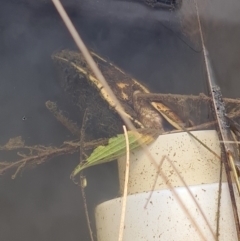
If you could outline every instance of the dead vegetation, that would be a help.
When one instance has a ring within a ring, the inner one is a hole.
[[[62,111],[58,109],[57,104],[48,100],[45,105],[51,113],[55,116],[57,120],[73,134],[78,138],[75,140],[63,142],[61,146],[54,146],[34,145],[32,146],[26,145],[21,136],[10,138],[6,144],[0,146],[0,151],[5,152],[10,152],[16,155],[16,161],[0,160],[0,175],[11,170],[13,171],[12,178],[16,178],[17,174],[24,168],[28,168],[35,167],[49,160],[62,155],[72,154],[79,151],[82,144],[83,153],[83,157],[87,155],[86,153],[98,146],[107,144],[108,139],[100,139],[89,141],[81,141],[80,135],[81,131],[76,123],[75,123],[64,116]],[[199,117],[202,112],[206,112],[210,103],[211,99],[205,95],[201,94],[198,96],[194,96],[166,94],[142,94],[140,97],[149,99],[151,101],[158,101],[162,102],[171,108],[172,108],[187,121],[191,122],[191,125],[187,128],[188,130],[205,129],[213,128],[215,123],[213,120],[209,121],[203,120],[199,121]],[[230,118],[239,124],[240,114],[240,99],[224,99],[229,118]],[[85,133],[86,136],[89,133]]]

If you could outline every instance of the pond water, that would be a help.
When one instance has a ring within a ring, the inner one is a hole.
[[[206,76],[197,27],[194,4],[189,1],[183,1],[182,9],[175,11],[153,9],[135,1],[99,0],[83,1],[72,0],[64,2],[66,9],[88,47],[113,62],[122,69],[133,76],[155,93],[192,94],[207,93]],[[64,141],[76,139],[45,107],[45,102],[49,100],[57,102],[68,118],[80,124],[82,115],[65,94],[59,85],[51,58],[52,53],[62,49],[77,49],[51,2],[45,1],[34,2],[26,0],[19,1],[9,0],[1,2],[0,15],[0,95],[1,110],[0,121],[1,128],[0,145],[4,145],[10,138],[21,136],[26,145],[60,146]],[[11,180],[12,169],[0,177],[0,231],[2,240],[89,240],[80,190],[69,178],[70,174],[79,161],[79,154],[59,156],[34,168],[21,171],[15,180]],[[203,29],[217,79],[224,97],[240,98],[239,76],[240,50],[239,46],[240,32],[240,4],[238,0],[224,1],[201,1],[200,13],[203,18]],[[88,179],[87,198],[90,210],[93,210],[96,204],[119,195],[116,162],[94,168],[86,172]],[[0,151],[0,161],[13,161],[20,157],[7,151]]]

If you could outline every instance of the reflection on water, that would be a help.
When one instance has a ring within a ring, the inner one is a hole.
[[[44,2],[36,5],[28,1],[9,1],[1,4],[0,15],[0,42],[1,64],[0,68],[1,78],[0,85],[1,113],[0,117],[1,129],[0,144],[4,145],[10,138],[21,136],[26,145],[60,146],[64,141],[76,138],[64,127],[54,117],[45,106],[45,102],[49,100],[56,101],[69,119],[81,125],[82,114],[71,102],[59,86],[50,56],[56,51],[64,48],[75,49],[73,42],[55,10],[51,5]],[[193,26],[189,27],[189,19],[195,19],[192,13],[193,5],[186,1],[179,12],[171,12],[151,9],[133,2],[105,1],[82,2],[72,1],[67,3],[68,11],[85,41],[92,49],[114,62],[127,72],[138,79],[155,92],[182,94],[198,94],[206,90],[205,75],[202,57],[196,37],[197,33],[192,32]],[[6,173],[1,177],[0,188],[0,201],[1,213],[0,217],[1,235],[4,240],[72,240],[81,239],[88,240],[88,234],[79,188],[73,184],[69,177],[71,172],[78,162],[78,154],[74,154],[57,158],[33,169],[28,169],[21,172],[16,180],[10,180],[11,173]],[[224,15],[221,7],[225,2],[214,1],[210,3],[206,1],[200,8],[205,18],[203,22],[208,46],[220,85],[224,96],[239,97],[238,88],[238,71],[239,55],[238,51],[239,28],[238,9],[240,5],[236,0],[224,7]],[[87,191],[89,204],[91,209],[99,202],[118,195],[115,162],[105,166],[99,166],[86,172],[88,179],[88,186]],[[13,161],[18,157],[13,153],[1,151],[0,155],[1,161],[8,160]]]

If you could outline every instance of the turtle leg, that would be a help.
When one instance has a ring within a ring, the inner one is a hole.
[[[133,106],[134,110],[136,113],[139,121],[143,124],[145,128],[151,128],[160,130],[164,131],[163,123],[163,119],[160,113],[153,107],[149,101],[142,98],[138,98],[138,94],[141,93],[138,89],[137,91],[134,91],[133,96]]]
[[[166,122],[176,129],[181,130],[181,126],[188,127],[194,125],[192,121],[189,120],[185,121],[178,115],[177,111],[175,111],[177,104],[178,106],[178,101],[174,101],[174,105],[171,102],[171,106],[174,106],[174,111],[173,108],[168,108],[170,107],[164,103],[170,100],[169,99],[170,95],[169,94],[167,98],[161,98],[165,96],[164,95],[159,93],[160,94],[145,93],[143,94],[139,92],[135,94],[135,100],[136,98],[145,103],[147,103],[151,105],[154,109],[162,118],[166,120]],[[191,124],[191,125],[188,124],[192,123]]]

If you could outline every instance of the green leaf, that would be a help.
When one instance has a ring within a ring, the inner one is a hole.
[[[111,138],[110,137],[108,144],[105,146],[100,146],[93,150],[92,154],[86,159],[86,161],[78,165],[74,170],[71,175],[71,178],[75,177],[78,173],[84,169],[94,165],[96,165],[108,162],[115,160],[125,155],[126,151],[126,143],[125,136],[124,134],[120,134],[115,137]],[[159,135],[160,134],[159,130],[151,129],[140,129],[137,131],[128,131],[129,147],[130,151],[140,147],[141,143],[145,144],[149,144],[155,140]]]

